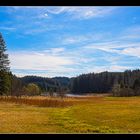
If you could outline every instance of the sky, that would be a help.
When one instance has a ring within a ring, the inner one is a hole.
[[[64,76],[71,77],[80,75],[80,74],[93,72],[97,73],[105,71],[119,72],[127,70],[140,69],[140,7],[138,6],[133,7],[121,6],[104,6],[100,7],[96,6],[84,7],[53,6],[41,7],[33,7],[25,6],[27,7],[18,6],[4,7],[0,6],[0,30],[6,43],[7,48],[7,52],[9,55],[10,65],[12,73],[21,77],[27,75],[34,75],[47,77]]]

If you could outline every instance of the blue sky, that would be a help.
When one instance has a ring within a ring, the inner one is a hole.
[[[0,29],[6,42],[7,47],[10,61],[11,71],[18,76],[33,75],[43,76],[47,77],[62,76],[72,77],[83,73],[109,71],[123,71],[128,69],[132,69],[131,70],[140,68],[140,6],[134,7],[122,7],[124,6],[118,7],[105,6],[99,7],[95,6],[85,7],[38,7],[17,7],[0,7]]]

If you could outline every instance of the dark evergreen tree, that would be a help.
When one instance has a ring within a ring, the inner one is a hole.
[[[8,95],[10,92],[11,86],[11,82],[10,69],[9,65],[8,54],[6,54],[6,46],[5,42],[1,33],[0,34],[0,95],[4,95],[4,94]]]
[[[136,79],[134,82],[133,87],[135,94],[136,95],[140,95],[140,79]]]
[[[20,78],[16,77],[15,75],[11,75],[12,86],[11,87],[11,96],[15,96],[19,97],[24,94],[23,89],[24,86]]]

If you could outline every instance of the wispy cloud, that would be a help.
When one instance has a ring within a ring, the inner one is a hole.
[[[112,41],[114,42],[110,42],[98,43],[90,44],[84,47],[84,48],[91,49],[96,49],[111,53],[115,53],[127,55],[133,56],[140,57],[140,52],[139,54],[140,50],[140,43],[138,42],[132,43],[126,42],[122,42]]]
[[[17,29],[14,27],[5,27],[7,26],[3,27],[5,26],[0,26],[0,30],[11,31],[15,31]]]
[[[125,39],[132,40],[134,41],[134,39],[139,39],[140,37],[140,25],[132,25],[134,26],[130,26],[130,27],[123,30],[120,35],[120,39],[127,40]]]
[[[1,31],[2,30],[5,30],[11,32],[13,32],[18,31],[15,33],[19,34],[28,35],[35,35],[46,32],[51,30],[55,30],[63,27],[61,26],[63,25],[58,25],[54,23],[55,24],[51,24],[47,22],[51,17],[49,16],[48,15],[46,11],[46,7],[35,7],[25,6],[20,7],[16,6],[17,7],[5,7],[5,11],[7,14],[7,20],[9,20],[9,21],[5,23],[4,22],[5,26],[0,26]]]
[[[9,52],[10,55],[9,55],[11,62],[11,68],[13,72],[14,73],[18,75],[22,74],[27,75],[29,71],[30,72],[34,72],[34,70],[36,74],[39,75],[41,74],[43,77],[43,72],[45,77],[45,75],[52,76],[73,76],[77,74],[81,71],[82,72],[83,70],[81,69],[82,65],[83,64],[87,64],[91,62],[95,61],[95,58],[90,58],[86,56],[83,55],[83,51],[85,51],[80,49],[77,50],[73,49],[70,51],[64,48],[60,47],[61,48],[51,48],[43,51],[27,52],[28,51],[20,52]]]
[[[56,70],[57,66],[60,66],[73,64],[73,61],[66,57],[60,56],[54,56],[50,54],[51,55],[47,54],[43,54],[43,52],[41,56],[41,53],[31,52],[30,53],[26,52],[24,53],[20,52],[18,53],[11,53],[10,56],[11,64],[14,69],[33,69],[35,68],[37,70],[46,70],[50,68],[55,68]]]
[[[57,55],[56,57],[56,55],[44,52],[38,52],[40,53],[34,52],[15,52],[11,52],[9,56],[11,61],[11,69],[17,74],[21,73],[19,72],[24,72],[25,76],[26,75],[31,71],[38,71],[38,74],[40,74],[39,70],[47,74],[48,75],[58,75],[64,73],[72,72],[74,69],[69,67],[68,69],[67,66],[75,64],[73,60],[72,60],[68,57]],[[52,53],[57,53],[61,51],[56,49],[52,51],[54,52]]]
[[[34,74],[44,76],[74,76],[83,73],[91,72],[112,71],[121,71],[138,67],[140,65],[138,64],[140,57],[140,45],[139,41],[140,33],[139,19],[139,15],[137,15],[135,10],[133,11],[135,15],[131,18],[132,12],[131,14],[130,8],[127,14],[127,8],[113,7],[71,7],[67,6],[61,7],[38,7],[32,7],[4,7],[2,12],[0,8],[1,20],[0,29],[5,35],[8,46],[11,50],[9,51],[12,71],[17,74],[20,75]],[[132,24],[131,20],[135,20],[135,24]],[[125,14],[120,13],[122,12],[126,12]],[[124,20],[125,17],[128,20]],[[137,62],[135,65],[135,60]]]
[[[121,53],[126,55],[135,56],[140,58],[140,43],[139,46],[135,48],[133,48],[133,47],[122,50]]]
[[[114,65],[110,65],[108,66],[101,66],[87,67],[86,70],[87,73],[93,72],[98,73],[106,71],[111,72],[121,72],[129,69],[133,69],[135,67],[126,66]]]
[[[39,19],[48,18],[48,16],[46,12],[46,8],[45,7],[37,6],[16,6],[10,7],[8,5],[6,8],[8,14],[9,12],[9,15],[13,16],[15,19],[20,20],[24,20],[26,16],[26,19],[27,17],[30,22],[32,19]]]
[[[114,57],[110,57],[106,55],[102,55],[102,57],[94,57],[94,55],[90,56],[91,50],[88,50],[84,48],[78,49],[73,49],[69,51],[63,48],[52,48],[47,50],[35,52],[15,52],[17,53],[12,52],[10,53],[11,67],[12,71],[19,76],[27,75],[28,74],[33,73],[40,76],[51,76],[49,77],[58,76],[69,76],[69,77],[78,75],[79,74],[91,72],[114,71],[122,71],[128,69],[132,69],[132,67],[130,66],[125,66],[119,65],[118,61],[119,62],[121,58]],[[106,60],[108,64],[103,66],[103,64],[97,66],[96,63],[101,63],[99,62],[104,61]]]
[[[117,8],[115,7],[52,7],[47,10],[49,13],[56,14],[66,13],[72,17],[74,19],[89,19],[95,17],[102,17],[106,15],[111,14],[111,12],[115,9]]]
[[[42,6],[44,7],[38,6],[23,6],[21,7],[16,6],[12,7],[5,7],[6,9],[6,11],[10,19],[10,24],[6,26],[2,27],[0,26],[1,29],[6,30],[10,32],[14,32],[16,28],[17,33],[23,34],[26,35],[36,35],[42,33],[44,33],[48,31],[61,29],[63,28],[67,28],[65,24],[61,25],[51,21],[51,19],[56,18],[52,16],[54,15],[63,14],[67,20],[74,19],[74,20],[77,19],[77,20],[82,19],[88,19],[96,17],[103,17],[106,15],[110,15],[113,11],[113,10],[117,8],[118,7],[71,7],[67,6],[63,7],[48,7]],[[75,42],[75,38],[70,38],[65,42]],[[13,27],[10,26],[12,25]]]
[[[44,51],[44,52],[54,55],[59,55],[65,51],[65,48],[64,47],[60,47],[58,48],[51,48]]]
[[[63,40],[61,40],[62,44],[73,44],[85,41],[86,41],[90,39],[85,36],[73,36],[69,37],[63,38]]]
[[[69,44],[73,44],[85,42],[91,42],[103,39],[105,35],[103,34],[105,33],[95,33],[97,34],[93,33],[89,33],[91,34],[79,35],[70,35],[72,36],[68,35],[62,36],[60,37],[59,42],[65,45]]]

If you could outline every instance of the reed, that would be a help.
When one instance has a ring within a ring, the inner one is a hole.
[[[73,105],[73,101],[71,100],[66,100],[58,98],[42,98],[26,97],[17,97],[19,98],[15,97],[10,97],[2,96],[1,98],[0,96],[0,101],[15,103],[20,104],[34,105],[42,107],[65,107]]]

